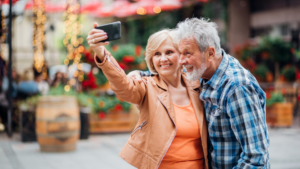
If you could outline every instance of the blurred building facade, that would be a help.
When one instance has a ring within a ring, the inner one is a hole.
[[[29,68],[33,67],[33,25],[33,14],[32,10],[26,10],[20,15],[14,16],[12,26],[13,24],[12,33],[13,55],[13,67],[20,73]],[[59,12],[57,13],[46,13],[47,19],[45,26],[45,39],[44,54],[45,60],[49,66],[55,65],[62,64],[64,59],[66,58],[65,53],[62,53],[60,48],[64,35],[63,31],[64,27],[64,12]],[[83,32],[87,32],[91,28],[94,21],[97,21],[99,23],[103,22],[103,23],[107,22],[107,19],[96,18],[92,16],[87,16],[82,15],[84,22],[82,28]],[[8,47],[3,49],[3,56],[5,60],[8,60]],[[81,6],[92,1],[90,0],[80,0]],[[114,0],[100,0],[104,4],[109,4]],[[61,0],[51,0],[51,3],[61,3]]]
[[[230,0],[228,5],[229,19],[227,37],[228,35],[228,46],[231,50],[231,54],[234,47],[242,44],[246,41],[250,39],[255,39],[266,35],[274,37],[281,37],[288,41],[292,40],[293,36],[296,36],[299,40],[299,33],[294,34],[291,32],[299,32],[300,26],[300,17],[299,13],[300,9],[300,0],[263,0],[265,1],[257,0]]]
[[[181,21],[183,17],[201,17],[210,18],[218,24],[221,40],[222,47],[229,50],[232,55],[235,46],[243,44],[248,40],[267,35],[274,36],[278,36],[282,37],[288,41],[292,39],[292,30],[299,30],[300,26],[300,16],[298,11],[300,11],[300,0],[266,0],[262,1],[258,0],[210,0],[206,2],[190,3],[193,0],[187,0],[182,2],[186,8],[179,11]],[[25,10],[22,15],[14,17],[13,24],[13,65],[20,74],[26,69],[32,67],[33,61],[33,25],[32,18],[33,14],[32,10]],[[64,23],[63,12],[58,13],[48,13],[45,28],[45,59],[49,65],[53,65],[62,64],[65,57],[59,48],[64,37],[63,31]],[[120,18],[97,18],[90,15],[83,15],[82,32],[88,32],[92,26],[91,26],[95,20],[100,24],[109,22]],[[144,21],[140,23],[145,25],[140,26],[145,29],[150,29],[151,25],[154,27],[152,23],[147,26]],[[105,5],[112,3],[115,0],[100,0]],[[79,0],[82,5],[92,2],[92,0]],[[165,22],[171,21],[169,17],[165,19],[166,15],[160,15]],[[8,53],[8,49],[4,49],[4,58],[7,59]],[[61,2],[60,0],[51,0],[52,3]],[[121,18],[122,21],[128,21],[127,19]],[[123,41],[129,40],[124,36]],[[186,7],[190,5],[192,7]]]

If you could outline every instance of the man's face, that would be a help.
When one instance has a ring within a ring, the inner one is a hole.
[[[204,55],[204,51],[202,54],[200,51],[196,41],[194,38],[188,38],[181,40],[179,43],[179,50],[181,54],[180,57],[180,62],[179,62],[182,66],[186,68],[187,72],[187,76],[188,80],[192,81],[199,80],[203,75],[207,68],[207,66],[206,61]]]

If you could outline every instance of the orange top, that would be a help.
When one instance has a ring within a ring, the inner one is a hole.
[[[175,137],[173,141],[163,159],[160,165],[159,169],[181,169],[186,168],[199,169],[203,169],[205,168],[203,151],[202,146],[200,135],[200,131],[196,115],[193,107],[190,101],[190,104],[186,106],[178,106],[173,103],[176,120],[177,132]]]

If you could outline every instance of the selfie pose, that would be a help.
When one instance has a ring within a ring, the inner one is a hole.
[[[101,68],[110,83],[111,88],[119,98],[130,103],[138,105],[140,109],[140,116],[137,124],[128,141],[120,153],[120,156],[129,163],[134,166],[141,169],[204,169],[208,169],[207,152],[207,128],[202,101],[199,99],[200,85],[199,81],[190,82],[182,72],[179,63],[180,56],[177,45],[173,42],[174,32],[170,30],[163,30],[151,35],[148,41],[146,49],[146,60],[148,67],[155,76],[143,78],[141,83],[126,76],[125,72],[121,68],[117,62],[104,47],[109,42],[99,42],[107,39],[107,33],[99,29],[94,29],[89,32],[87,39],[89,46],[95,51],[95,61],[98,67]],[[98,25],[95,23],[94,28]]]
[[[209,136],[208,148],[209,156],[209,168],[218,169],[270,169],[269,156],[269,139],[266,121],[266,95],[252,74],[247,70],[233,57],[227,54],[221,49],[219,36],[215,24],[204,19],[192,18],[179,23],[176,29],[176,43],[178,44],[180,53],[180,64],[186,68],[188,80],[200,80],[201,84],[201,91],[199,97],[204,103]],[[130,77],[139,81],[141,77],[139,70],[131,73]],[[150,76],[148,72],[141,72],[143,76]]]

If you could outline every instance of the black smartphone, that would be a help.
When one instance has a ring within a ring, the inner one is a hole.
[[[100,29],[107,33],[108,38],[105,40],[99,42],[111,41],[116,40],[121,38],[121,22],[119,21],[115,22],[113,22],[108,24],[97,26],[96,29]]]

